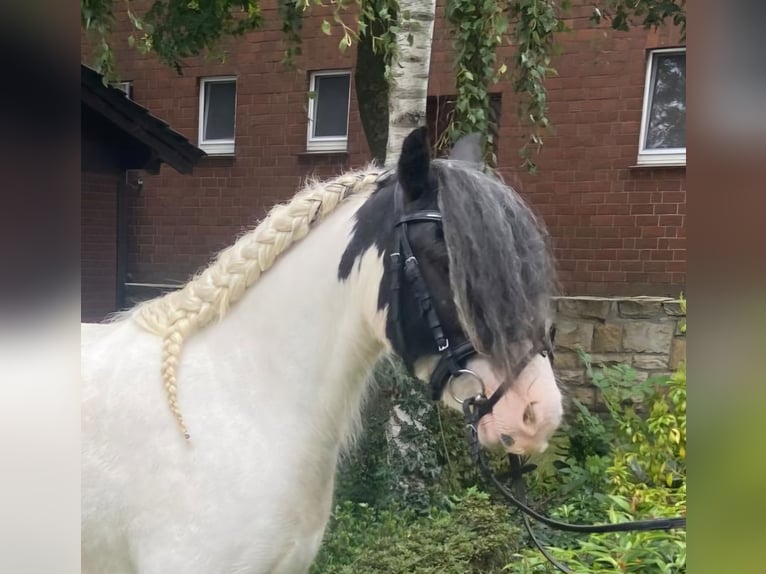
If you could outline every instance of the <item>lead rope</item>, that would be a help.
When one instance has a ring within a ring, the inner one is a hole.
[[[556,560],[534,535],[528,517],[531,517],[547,526],[558,530],[581,533],[600,533],[638,531],[667,530],[686,527],[686,517],[677,517],[661,519],[652,519],[613,524],[585,525],[573,524],[554,520],[539,513],[526,504],[526,489],[523,475],[535,469],[535,465],[525,465],[523,459],[517,455],[510,454],[512,490],[498,480],[484,459],[478,439],[478,425],[482,409],[488,400],[484,395],[478,395],[463,402],[463,412],[466,422],[471,456],[486,479],[497,487],[504,496],[521,512],[525,527],[531,539],[537,548],[554,567],[565,574],[571,574],[571,570]]]

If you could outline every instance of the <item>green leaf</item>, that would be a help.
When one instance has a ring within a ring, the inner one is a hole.
[[[331,25],[329,21],[325,20],[322,21],[321,28],[322,32],[326,35],[330,35],[331,33]]]

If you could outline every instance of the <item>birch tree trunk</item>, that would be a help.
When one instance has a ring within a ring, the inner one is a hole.
[[[404,138],[415,128],[425,125],[426,117],[426,103],[436,2],[435,0],[398,0],[399,31],[396,35],[398,54],[398,61],[393,64],[391,81],[389,88],[389,117],[388,138],[385,163],[386,167],[393,167],[398,160]],[[411,45],[409,41],[411,35],[413,41]]]

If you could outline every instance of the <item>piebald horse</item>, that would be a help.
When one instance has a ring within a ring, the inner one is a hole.
[[[562,400],[546,352],[534,352],[546,345],[555,280],[546,231],[517,193],[481,169],[477,138],[460,140],[447,159],[431,159],[424,128],[407,136],[396,170],[365,169],[323,183],[312,182],[224,251],[181,289],[144,303],[104,323],[82,326],[82,567],[84,573],[197,574],[294,574],[307,572],[318,550],[331,509],[336,461],[361,427],[360,413],[372,367],[386,354],[398,354],[412,374],[428,382],[446,353],[468,346],[471,352],[451,355],[445,381],[436,381],[435,394],[455,409],[466,396],[506,390],[479,423],[480,442],[516,453],[542,451],[562,418]],[[404,267],[415,263],[419,279]]]

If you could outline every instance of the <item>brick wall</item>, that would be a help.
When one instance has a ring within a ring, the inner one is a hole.
[[[120,176],[113,174],[99,174],[82,172],[81,192],[81,304],[83,321],[100,321],[107,314],[116,310],[117,211],[117,184]]]
[[[685,168],[636,168],[647,48],[676,45],[675,31],[617,33],[589,24],[590,8],[585,1],[575,1],[569,32],[560,35],[562,54],[554,61],[560,75],[548,82],[551,121],[555,127],[537,160],[541,171],[535,177],[519,170],[518,150],[525,132],[516,119],[516,101],[506,82],[501,87],[501,119],[498,158],[503,176],[529,199],[551,230],[564,289],[569,294],[647,294],[678,295],[686,280]],[[134,280],[164,282],[183,279],[207,261],[213,253],[231,243],[243,227],[253,225],[274,202],[291,197],[305,175],[332,176],[347,168],[363,166],[369,158],[352,86],[348,155],[305,155],[308,72],[313,69],[354,68],[355,50],[339,53],[337,32],[329,38],[320,32],[321,21],[330,12],[315,8],[305,23],[303,53],[294,72],[281,65],[284,48],[274,2],[264,2],[265,29],[224,45],[228,52],[225,63],[193,59],[180,77],[153,58],[122,47],[130,26],[123,14],[117,20],[118,67],[124,79],[133,81],[134,99],[196,143],[199,77],[233,74],[237,76],[236,158],[206,158],[189,178],[164,167],[159,176],[145,178],[144,191],[130,196],[129,272]],[[454,94],[452,71],[453,54],[440,0],[435,34],[429,95]],[[504,47],[499,57],[510,60],[511,47]]]
[[[677,38],[671,29],[657,35],[640,29],[627,34],[593,28],[589,22],[590,8],[585,6],[574,11],[576,17],[568,23],[573,31],[562,35],[563,54],[554,61],[560,75],[548,82],[550,113],[555,132],[548,136],[538,162],[541,175],[513,174],[516,181],[546,222],[554,238],[561,279],[568,294],[616,295],[678,295],[686,283],[686,168],[635,167],[643,101],[647,49],[677,45]],[[510,145],[520,130],[507,120],[501,128],[503,144]],[[512,108],[505,108],[504,118],[514,117]],[[509,162],[513,161],[510,150],[503,150]]]

